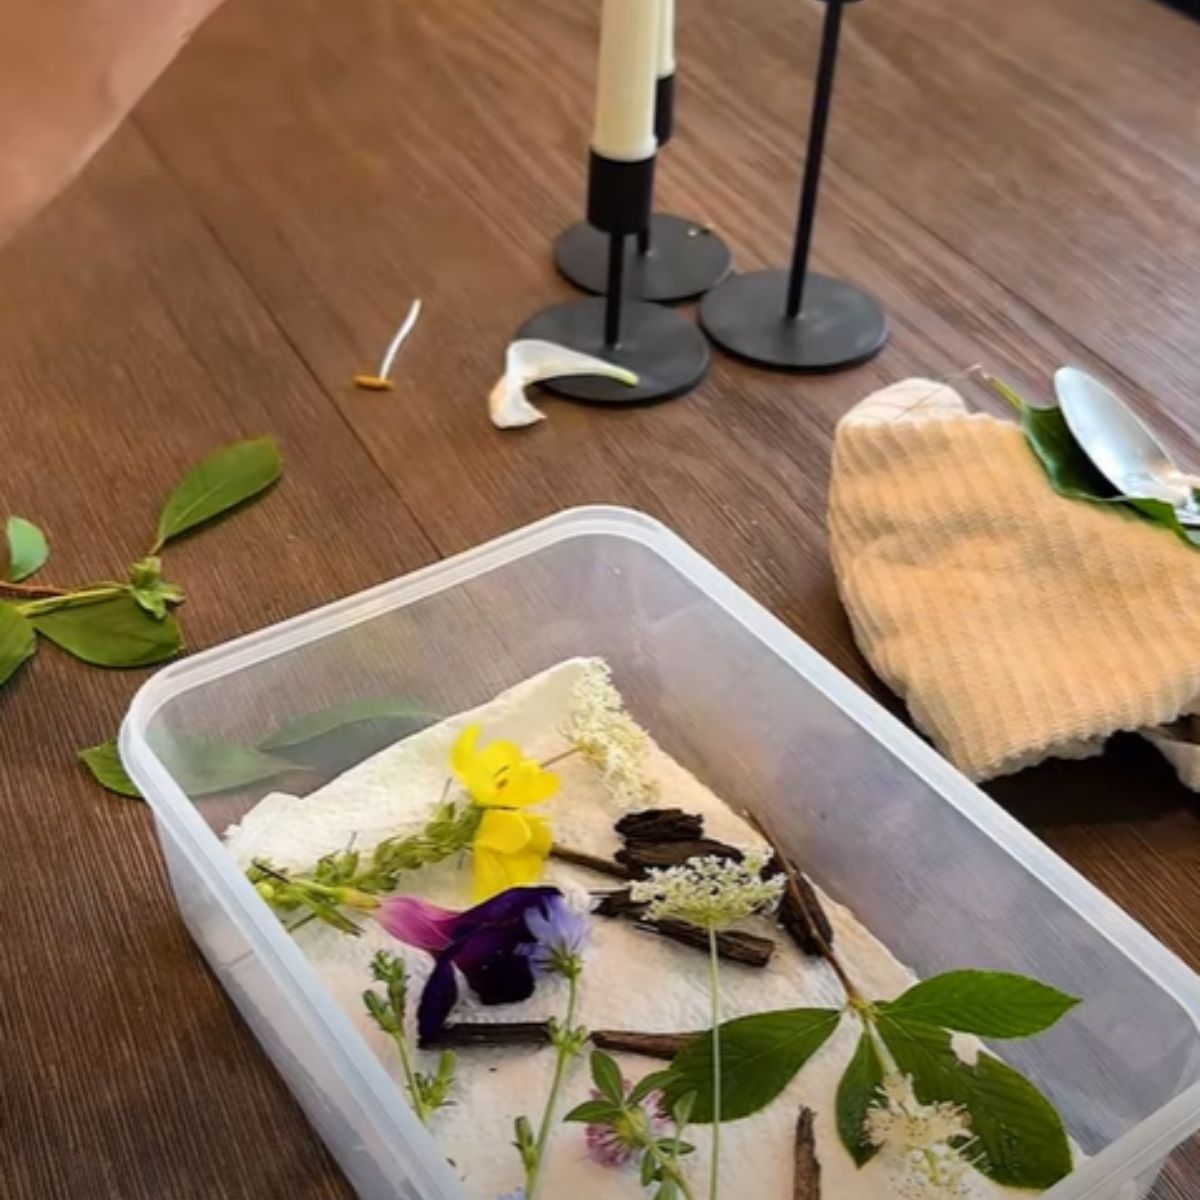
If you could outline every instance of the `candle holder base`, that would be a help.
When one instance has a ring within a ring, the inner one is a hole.
[[[605,299],[590,298],[553,306],[531,317],[519,330],[515,337],[541,339],[605,359],[637,373],[640,381],[635,387],[597,376],[567,377],[545,381],[542,386],[557,395],[574,400],[603,404],[636,404],[673,399],[693,389],[706,375],[711,356],[706,340],[695,325],[676,312],[643,302],[626,299],[621,308],[621,336],[616,348],[604,344]]]
[[[711,230],[680,217],[656,213],[651,217],[648,254],[640,253],[632,236],[628,240],[625,263],[626,294],[632,298],[658,303],[675,303],[699,297],[724,280],[731,272],[732,256],[727,244]],[[554,258],[557,269],[572,284],[593,294],[604,295],[607,285],[608,255],[608,235],[583,221],[566,230],[555,243]]]
[[[700,308],[700,325],[716,344],[737,357],[771,368],[804,372],[830,372],[863,364],[882,350],[888,336],[887,318],[877,301],[859,288],[813,272],[806,276],[801,314],[794,320],[785,316],[789,274],[782,269],[733,276],[707,295]]]

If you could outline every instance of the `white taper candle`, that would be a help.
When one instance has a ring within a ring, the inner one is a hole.
[[[675,0],[659,0],[660,16],[660,28],[657,63],[657,77],[661,79],[671,77],[676,71],[675,43],[675,25],[676,21],[675,8]]]
[[[620,161],[641,161],[655,154],[654,118],[656,73],[659,51],[662,0],[603,0],[595,121],[591,150],[602,157]]]

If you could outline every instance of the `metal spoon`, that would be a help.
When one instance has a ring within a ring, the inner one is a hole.
[[[1193,494],[1193,489],[1200,489],[1200,477],[1180,470],[1157,440],[1130,408],[1106,386],[1077,368],[1063,367],[1055,373],[1055,388],[1061,410],[1072,435],[1105,478],[1123,495],[1161,500],[1173,505],[1181,524],[1200,527],[1200,507]]]

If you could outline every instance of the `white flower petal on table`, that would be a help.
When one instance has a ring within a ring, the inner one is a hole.
[[[533,384],[550,379],[584,375],[608,377],[633,387],[638,381],[636,374],[599,358],[579,352],[543,340],[525,339],[512,342],[507,349],[505,372],[489,394],[488,405],[491,421],[499,428],[515,428],[527,426],[545,419],[545,415],[526,398],[525,389]]]

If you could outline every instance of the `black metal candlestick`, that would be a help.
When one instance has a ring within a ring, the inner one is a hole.
[[[631,297],[661,303],[678,302],[700,296],[730,275],[732,256],[725,242],[707,227],[677,216],[654,213],[626,249],[626,281]],[[605,232],[586,221],[572,226],[559,237],[553,250],[556,267],[567,280],[586,291],[606,295],[608,246]],[[655,134],[660,150],[673,135],[675,73],[657,79],[655,105]]]
[[[625,404],[670,399],[691,390],[706,374],[711,357],[707,343],[696,326],[676,312],[626,296],[625,276],[629,260],[628,243],[648,224],[653,186],[654,157],[632,163],[605,158],[593,152],[589,163],[588,219],[606,249],[604,296],[560,304],[538,313],[522,326],[516,337],[546,340],[600,358],[636,373],[639,382],[633,387],[603,376],[573,376],[546,381],[545,388],[570,399],[604,403]]]
[[[887,339],[887,320],[875,298],[851,285],[808,270],[843,8],[854,0],[827,0],[802,188],[790,271],[770,270],[732,276],[708,294],[702,302],[699,321],[716,344],[736,355],[762,365],[801,371],[830,371],[861,364],[880,352]]]

